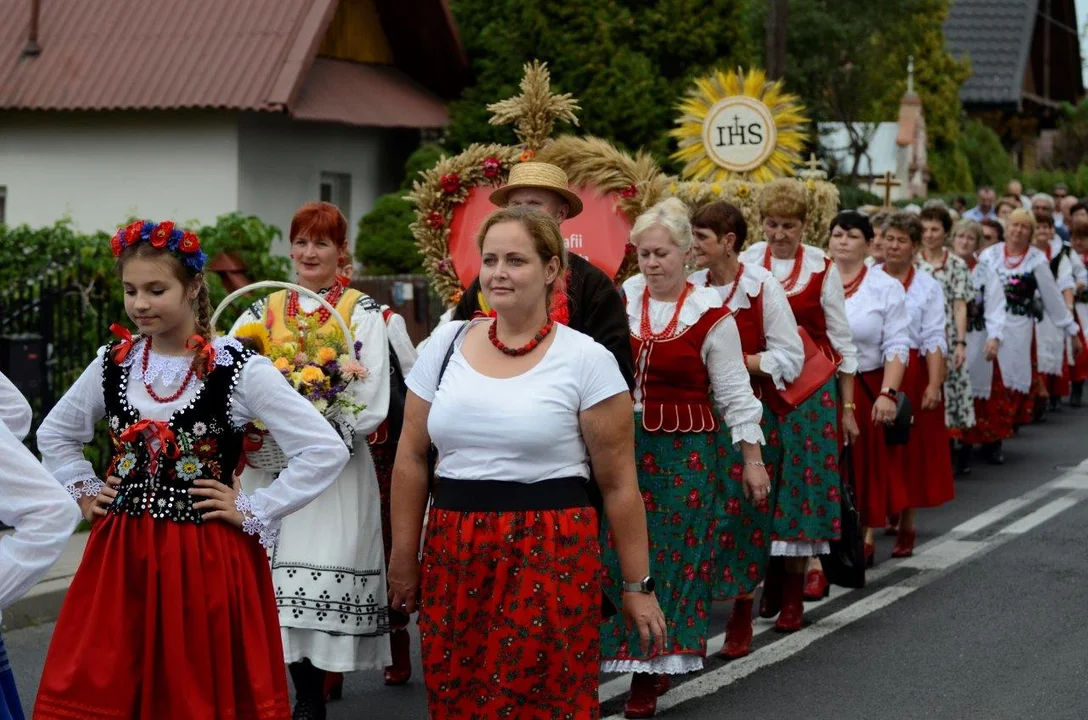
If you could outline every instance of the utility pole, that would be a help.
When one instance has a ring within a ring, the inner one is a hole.
[[[785,73],[788,17],[788,0],[768,0],[768,13],[766,27],[766,72],[769,79],[773,80],[781,78]]]

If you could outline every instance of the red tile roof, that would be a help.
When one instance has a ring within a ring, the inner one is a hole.
[[[0,110],[163,110],[200,108],[284,112],[303,119],[390,126],[433,127],[446,117],[438,97],[393,69],[314,57],[336,10],[337,0],[40,0],[39,56],[24,57],[32,0],[0,0]],[[447,96],[457,88],[464,57],[445,2],[381,2],[384,27],[399,36],[408,31],[389,7],[404,12],[409,5],[441,27],[441,51],[448,59],[444,76],[430,76],[414,66],[405,70]],[[412,45],[419,39],[411,35],[395,38],[402,44]],[[336,97],[340,92],[354,97]]]

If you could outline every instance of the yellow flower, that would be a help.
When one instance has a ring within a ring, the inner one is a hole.
[[[252,322],[241,326],[235,331],[234,336],[245,344],[245,341],[249,341],[252,345],[254,350],[260,354],[267,356],[269,351],[271,342],[269,334],[266,328],[260,323],[256,322]]]
[[[736,189],[736,193],[737,197],[742,198],[747,198],[750,193],[750,189],[748,185],[744,184],[739,184]]]
[[[712,193],[716,195],[720,195],[722,191],[722,187],[719,183],[714,183],[711,187]]]
[[[308,384],[314,384],[319,383],[325,379],[325,374],[320,368],[313,366],[308,366],[301,369],[300,377],[302,382]]]
[[[277,370],[281,372],[288,372],[293,370],[293,365],[285,358],[281,357],[276,359],[273,363]]]
[[[317,352],[316,357],[318,364],[323,365],[327,364],[335,360],[337,356],[336,352],[332,347],[323,346]]]

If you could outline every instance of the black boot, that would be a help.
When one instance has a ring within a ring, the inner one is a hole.
[[[956,473],[960,475],[970,475],[972,471],[971,462],[972,451],[973,449],[971,445],[961,443],[957,450],[956,457]]]
[[[1061,412],[1061,398],[1057,396],[1051,396],[1049,399],[1049,410],[1052,412]]]
[[[999,441],[995,443],[989,443],[982,446],[982,453],[986,462],[991,465],[1002,465],[1006,462],[1002,452],[1002,443]]]
[[[1080,381],[1073,383],[1071,393],[1070,406],[1076,408],[1083,407],[1083,396],[1084,382]]]
[[[292,720],[326,720],[325,693],[324,687],[325,671],[313,666],[309,659],[305,659],[299,662],[289,664],[289,671],[294,685],[296,696],[296,702],[292,716]]]

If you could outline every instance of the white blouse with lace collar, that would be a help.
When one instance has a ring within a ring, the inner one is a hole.
[[[715,400],[720,414],[730,431],[733,442],[764,443],[764,437],[760,425],[763,409],[752,390],[749,375],[743,361],[743,353],[735,320],[731,316],[715,326],[706,337],[701,352],[702,359],[707,368]],[[677,333],[693,325],[711,308],[722,307],[722,299],[716,290],[696,285],[686,298],[679,314]],[[643,292],[646,286],[644,277],[639,273],[623,283],[627,306],[629,328],[632,335],[639,337]],[[650,298],[649,315],[652,332],[662,332],[676,311],[676,303],[657,301]],[[634,400],[636,413],[641,411],[642,404],[637,381]],[[645,368],[636,367],[636,373],[644,372]]]

